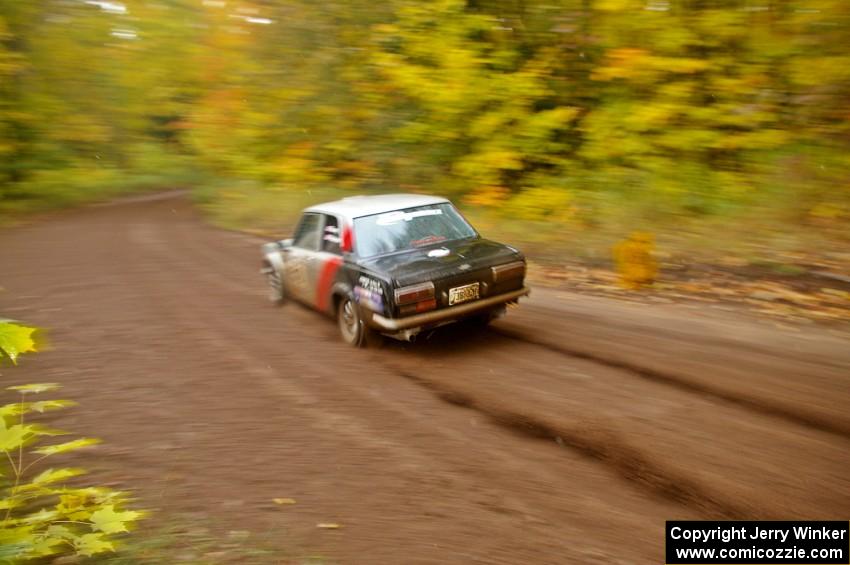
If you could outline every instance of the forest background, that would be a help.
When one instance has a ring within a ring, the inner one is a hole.
[[[850,235],[850,3],[840,0],[497,0],[328,0],[11,0],[0,4],[0,222],[32,212],[142,190],[189,187],[217,224],[285,235],[302,205],[349,194],[408,191],[442,194],[456,200],[484,234],[513,241],[543,261],[567,257],[604,264],[616,243],[636,231],[653,234],[661,259],[757,264],[847,266]]]

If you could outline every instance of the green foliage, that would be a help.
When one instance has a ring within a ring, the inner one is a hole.
[[[167,6],[158,8],[130,0],[124,4],[126,12],[111,12],[98,4],[81,2],[4,2],[0,8],[0,216],[110,197],[127,191],[179,186],[197,180],[196,166],[176,138],[181,112],[189,101],[187,91],[190,70],[180,64],[194,47],[188,35],[192,28],[179,17],[169,17]]]
[[[5,357],[15,364],[19,355],[23,353],[31,352],[36,350],[34,335],[36,329],[13,323],[4,320],[0,320],[0,362]]]
[[[48,468],[37,473],[48,457],[83,449],[99,442],[95,439],[83,438],[65,442],[43,444],[44,440],[67,433],[29,421],[28,415],[67,408],[74,403],[64,400],[29,400],[35,395],[56,390],[60,386],[54,383],[40,383],[6,387],[19,395],[18,401],[0,407],[0,450],[3,454],[0,464],[0,562],[14,562],[65,555],[90,556],[115,550],[115,535],[124,532],[143,516],[142,512],[122,509],[126,502],[125,494],[103,487],[80,487],[67,483],[86,472],[77,468]],[[32,336],[35,329],[0,320],[0,354],[15,362],[20,354],[36,350]]]

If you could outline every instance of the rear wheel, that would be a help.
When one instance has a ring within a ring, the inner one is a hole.
[[[360,317],[358,308],[354,302],[348,297],[344,297],[340,299],[337,308],[337,319],[341,336],[345,342],[356,347],[361,347],[380,348],[384,343],[382,335],[366,326]]]
[[[337,315],[337,320],[341,336],[345,342],[356,347],[363,347],[365,344],[365,337],[366,329],[360,317],[355,303],[348,297],[344,297],[338,302]]]

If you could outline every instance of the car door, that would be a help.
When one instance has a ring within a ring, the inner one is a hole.
[[[292,246],[286,249],[284,264],[284,281],[286,292],[297,300],[313,305],[315,298],[315,278],[312,274],[315,268],[313,264],[320,249],[321,237],[321,232],[323,228],[323,217],[320,213],[307,212],[302,217],[295,234]]]

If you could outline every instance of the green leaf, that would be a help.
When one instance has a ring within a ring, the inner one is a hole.
[[[32,526],[18,526],[8,527],[7,523],[6,526],[0,529],[0,559],[4,562],[20,562],[21,558],[27,556],[31,550],[32,546],[33,530]]]
[[[37,412],[42,413],[48,410],[55,410],[73,406],[77,404],[76,402],[68,400],[47,400],[45,401],[40,401],[34,402],[29,405],[30,409]]]
[[[9,451],[19,448],[24,444],[30,434],[28,426],[14,425],[6,429],[0,430],[0,450]]]
[[[47,529],[47,535],[56,538],[71,538],[75,536],[70,529],[66,526],[62,525],[50,525]]]
[[[36,383],[34,384],[30,384],[7,387],[8,389],[24,393],[39,393],[58,389],[62,387],[57,383]]]
[[[115,502],[123,497],[125,493],[104,487],[84,487],[86,488],[68,489],[64,489],[63,495],[75,497],[81,497],[95,501],[95,503],[100,504]]]
[[[45,436],[49,437],[56,436],[67,435],[69,432],[52,428],[39,424],[30,424],[29,426],[30,430],[34,436]]]
[[[85,534],[74,540],[75,547],[80,555],[85,556],[91,556],[96,554],[114,550],[112,543],[104,539],[104,535],[100,533]]]
[[[41,473],[30,481],[30,485],[41,486],[64,480],[87,473],[84,469],[70,468],[62,468],[60,469],[49,469]],[[29,485],[24,485],[25,487]]]
[[[17,363],[17,359],[20,354],[29,352],[36,351],[35,342],[33,339],[33,334],[37,329],[6,321],[0,323],[0,356],[5,354],[13,363]]]
[[[141,512],[131,511],[116,512],[113,505],[107,505],[101,509],[93,513],[90,519],[93,524],[93,528],[108,534],[128,531],[126,523],[131,522],[141,517]]]
[[[21,521],[25,523],[35,524],[49,522],[56,519],[59,515],[55,510],[48,510],[43,508],[37,512],[25,516]]]
[[[86,489],[72,490],[67,491],[59,496],[60,501],[56,506],[56,510],[73,520],[86,520],[91,516],[90,508],[91,498]]]
[[[0,498],[0,510],[7,510],[15,508],[19,506],[23,503],[21,499],[17,497],[6,497]]]
[[[23,403],[23,407],[21,402],[0,406],[0,417],[11,417],[18,416],[23,413],[27,412],[27,403]]]
[[[42,447],[34,450],[37,453],[44,455],[53,455],[61,453],[65,453],[97,444],[101,442],[101,440],[93,438],[82,438],[72,441],[54,445]]]
[[[53,555],[57,552],[55,547],[63,542],[63,540],[55,537],[46,536],[32,544],[31,551],[38,556],[46,556]]]

